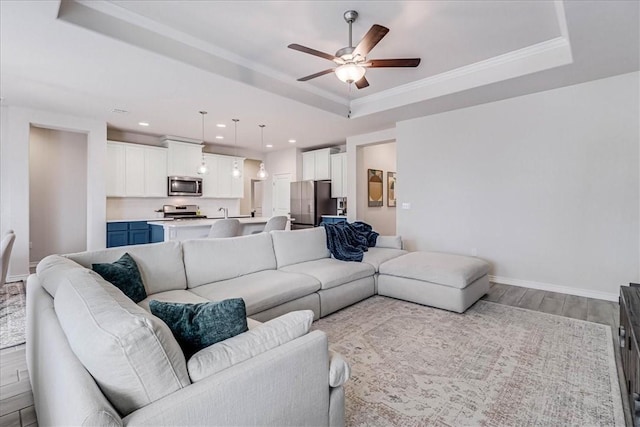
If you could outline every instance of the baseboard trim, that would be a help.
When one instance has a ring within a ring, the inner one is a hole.
[[[21,281],[26,281],[27,277],[28,279],[29,274],[25,274],[21,275],[17,275],[7,276],[6,280],[4,281],[7,283],[9,283]]]
[[[585,289],[574,288],[565,286],[532,281],[496,276],[490,275],[488,279],[492,282],[514,286],[534,289],[559,293],[579,296],[616,302],[618,301],[619,295],[617,294]]]

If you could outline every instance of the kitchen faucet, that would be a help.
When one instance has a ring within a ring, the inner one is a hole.
[[[217,210],[219,211],[223,211],[224,213],[224,218],[227,219],[228,217],[228,208],[221,207]]]

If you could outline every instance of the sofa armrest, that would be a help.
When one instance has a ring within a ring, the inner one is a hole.
[[[350,368],[348,364],[344,358],[338,353],[333,351],[329,351],[330,366],[329,369],[329,383],[331,387],[339,387],[345,384],[350,376]]]
[[[205,348],[193,355],[188,361],[187,366],[191,380],[195,382],[256,356],[260,354],[306,334],[309,330],[315,314],[310,310],[302,310],[288,313],[271,320],[248,331]]]
[[[125,425],[277,425],[329,425],[329,366],[327,337],[323,331],[314,331],[201,380],[133,412],[123,420]]]

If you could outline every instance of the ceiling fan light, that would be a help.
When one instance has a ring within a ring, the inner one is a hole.
[[[353,63],[349,63],[340,66],[335,69],[335,73],[338,78],[342,81],[346,83],[352,83],[358,81],[365,75],[366,69],[363,67]]]

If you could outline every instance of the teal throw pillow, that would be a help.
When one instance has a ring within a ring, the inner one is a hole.
[[[147,296],[138,267],[134,259],[126,252],[122,257],[113,263],[108,263],[92,264],[92,269],[109,282],[117,287],[127,296],[136,303],[144,300]]]
[[[200,350],[209,346],[247,331],[246,309],[244,300],[240,298],[234,298],[221,301],[195,304],[186,304],[151,300],[149,304],[151,313],[161,319],[168,325],[183,351],[187,359]]]

